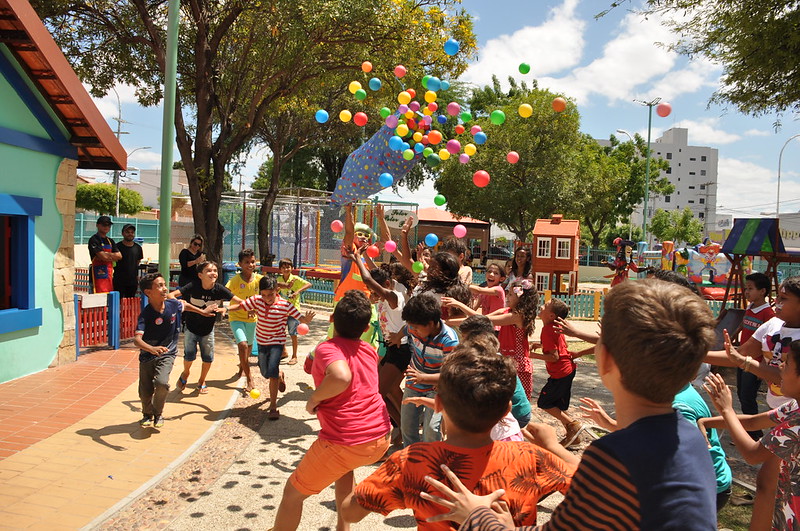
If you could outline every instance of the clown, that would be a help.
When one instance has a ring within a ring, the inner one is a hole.
[[[617,249],[617,253],[613,263],[602,261],[601,263],[616,273],[606,276],[606,278],[612,278],[611,285],[612,288],[618,284],[628,279],[629,271],[638,272],[642,270],[631,258],[633,242],[628,240],[624,240],[618,236],[613,242]]]
[[[341,248],[341,274],[339,283],[334,294],[334,305],[338,302],[348,290],[354,289],[361,291],[369,298],[370,293],[361,276],[357,266],[346,256],[356,249],[362,249],[370,245],[373,235],[371,228],[363,223],[356,223],[352,204],[345,206],[345,232]]]

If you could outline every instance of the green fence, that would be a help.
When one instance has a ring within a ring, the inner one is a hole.
[[[136,237],[142,239],[143,243],[158,243],[159,220],[119,217],[111,217],[113,224],[108,236],[116,241],[122,240],[121,229],[126,224],[133,224],[136,228]],[[98,215],[93,214],[77,213],[75,219],[75,244],[87,244],[91,236],[97,232],[96,223]]]

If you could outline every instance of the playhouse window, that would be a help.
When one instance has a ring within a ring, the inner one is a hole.
[[[569,259],[571,256],[571,238],[558,238],[557,241],[556,259]]]
[[[38,198],[0,194],[0,334],[42,326],[42,309],[35,307],[34,270],[35,217],[42,214],[42,200]]]
[[[535,273],[535,286],[537,291],[542,292],[549,289],[550,276],[549,273]]]
[[[551,258],[551,238],[537,238],[537,258]]]

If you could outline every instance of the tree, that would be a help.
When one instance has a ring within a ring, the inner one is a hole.
[[[175,121],[177,146],[188,177],[196,232],[206,237],[208,259],[219,260],[222,242],[222,226],[217,219],[227,170],[236,173],[234,167],[251,148],[255,135],[272,105],[314,83],[324,87],[324,78],[336,71],[356,71],[365,58],[392,49],[397,57],[420,43],[415,39],[427,31],[426,44],[443,37],[449,18],[442,9],[452,7],[457,0],[270,0],[236,0],[230,3],[213,0],[190,0],[182,5]],[[135,85],[140,104],[154,105],[161,101],[166,58],[166,3],[141,0],[35,0],[35,6],[83,81],[89,83],[95,96],[103,96],[117,81]],[[443,23],[425,26],[411,16],[426,12]],[[474,48],[474,36],[470,32],[455,36]],[[467,55],[449,59],[449,64],[466,63]],[[427,65],[412,55],[410,64]],[[382,71],[387,73],[396,62]]]
[[[447,198],[447,208],[455,214],[493,221],[515,233],[519,240],[528,240],[537,219],[549,217],[554,213],[561,212],[567,200],[567,183],[574,178],[576,170],[576,151],[582,140],[579,131],[579,117],[576,107],[571,103],[563,113],[555,113],[550,104],[557,95],[546,90],[513,85],[509,93],[502,93],[498,82],[493,86],[476,91],[470,101],[470,108],[477,117],[475,124],[480,125],[488,137],[487,143],[481,146],[468,164],[460,164],[455,156],[445,163],[435,186],[437,190]],[[472,184],[473,175],[478,169],[490,173],[491,181],[487,187],[479,188]],[[501,109],[506,115],[505,123],[499,126],[491,125],[487,113]],[[523,103],[531,105],[534,111],[529,119],[518,116],[518,106]],[[505,159],[510,150],[519,153],[519,162],[511,164]],[[460,140],[464,145],[472,139],[465,133]]]
[[[645,16],[660,15],[666,18],[666,23],[679,39],[668,48],[691,57],[704,56],[723,67],[722,86],[711,98],[712,102],[732,104],[745,114],[760,115],[775,111],[800,111],[800,41],[797,37],[800,26],[800,10],[797,3],[784,0],[649,0],[641,13]],[[612,8],[623,2],[614,1]]]
[[[662,209],[657,209],[652,218],[649,227],[653,235],[660,241],[674,241],[677,247],[679,243],[684,243],[688,245],[695,245],[701,242],[704,226],[700,220],[695,218],[690,208],[686,207],[682,210],[678,210],[666,211]]]
[[[116,188],[113,184],[101,183],[96,184],[78,184],[76,191],[76,207],[82,209],[96,212],[99,214],[114,215],[116,208]],[[144,208],[142,197],[138,192],[124,188],[120,188],[119,193],[119,213],[124,214],[133,215],[143,210]]]

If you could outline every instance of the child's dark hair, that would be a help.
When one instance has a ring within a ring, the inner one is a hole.
[[[622,384],[628,391],[654,403],[671,403],[676,393],[694,378],[709,348],[716,338],[714,317],[706,302],[689,290],[679,289],[665,282],[654,279],[646,279],[633,282],[623,282],[610,291],[605,300],[602,322],[601,341],[618,368]]]
[[[370,270],[370,275],[379,285],[383,286],[390,280],[390,276],[387,270],[382,267]]]
[[[468,287],[461,282],[459,282],[449,287],[445,292],[444,295],[464,304],[468,306],[472,303],[472,295]],[[447,318],[454,318],[463,315],[460,309],[454,306],[448,308]]]
[[[416,276],[398,261],[391,263],[387,265],[388,269],[392,278],[401,284],[405,286],[408,291],[413,290],[417,282]]]
[[[495,330],[493,325],[489,318],[484,315],[473,315],[468,317],[459,324],[458,328],[465,340],[474,336],[485,334],[494,335]]]
[[[512,311],[521,315],[524,329],[528,337],[535,331],[535,320],[538,313],[539,305],[539,298],[538,293],[529,279],[523,280],[517,280],[512,284],[511,289],[521,291],[518,295],[518,301]]]
[[[794,362],[796,374],[800,376],[800,340],[794,340],[790,345],[789,353],[792,357]]]
[[[759,272],[755,272],[746,276],[744,280],[753,282],[754,285],[757,290],[765,290],[765,296],[769,294],[771,286],[771,282],[768,276],[763,273]]]
[[[559,318],[566,319],[569,314],[570,308],[565,302],[560,299],[552,298],[550,302],[550,308],[553,313]]]
[[[248,248],[241,250],[238,254],[238,259],[239,263],[241,263],[247,258],[251,258],[255,256],[253,249]]]
[[[437,293],[446,293],[447,289],[460,282],[458,274],[460,265],[456,259],[452,254],[445,252],[438,252],[431,257],[432,262],[436,262],[438,269],[433,271],[429,269],[428,276],[421,286],[423,291],[433,291]]]
[[[674,271],[660,269],[653,272],[653,278],[663,281],[679,285],[687,288],[699,296],[701,296],[696,284],[688,280],[688,278]]]
[[[139,287],[142,292],[151,289],[153,284],[157,278],[163,278],[162,274],[158,272],[150,273],[145,275],[140,279],[139,283]]]
[[[506,415],[516,386],[516,371],[513,360],[486,349],[475,343],[460,345],[442,362],[437,391],[449,420],[458,427],[470,433],[488,433],[496,423]]]
[[[441,306],[439,300],[431,293],[422,293],[409,299],[403,308],[401,316],[404,321],[411,324],[422,325],[426,325],[432,322],[437,323],[441,320]]]
[[[788,292],[799,298],[800,298],[800,276],[794,276],[786,279],[781,285],[781,290]]]
[[[264,275],[259,281],[259,291],[265,291],[263,290],[274,291],[277,285],[276,280],[273,276],[269,275]]]
[[[462,240],[457,238],[454,236],[448,236],[442,243],[440,247],[440,251],[455,254],[457,260],[461,260],[462,254],[466,261],[468,251],[467,247]]]
[[[506,273],[504,269],[505,268],[500,267],[500,265],[496,263],[492,263],[486,266],[486,272],[488,272],[489,268],[493,267],[497,269],[498,275],[500,275],[501,279],[502,279],[506,277]]]
[[[279,261],[279,268],[286,266],[288,266],[293,269],[294,265],[292,261],[286,258],[284,258]]]
[[[339,336],[348,339],[358,339],[364,332],[370,323],[371,315],[371,308],[370,303],[364,293],[358,290],[348,290],[339,301],[336,306],[333,313],[333,320],[334,328]]]
[[[514,253],[514,258],[512,266],[512,270],[517,277],[526,277],[530,274],[532,265],[532,255],[531,250],[527,247],[523,246],[517,248]],[[517,271],[518,266],[516,260],[516,254],[521,251],[525,252],[526,257],[526,261],[523,267],[523,271],[521,273]]]
[[[198,263],[196,266],[196,271],[198,275],[203,272],[206,268],[212,265],[218,268],[216,262],[208,261],[209,260]]]

